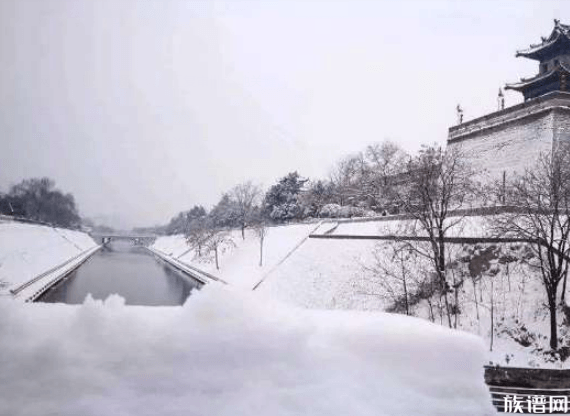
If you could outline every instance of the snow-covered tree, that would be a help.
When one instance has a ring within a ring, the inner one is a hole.
[[[259,198],[261,194],[261,188],[250,181],[247,181],[236,186],[230,190],[229,194],[235,208],[242,234],[242,239],[245,239],[245,229],[247,225],[252,219]]]
[[[349,156],[342,159],[335,164],[329,175],[334,197],[331,201],[342,206],[348,206],[367,207],[378,211],[393,204],[395,199],[395,191],[399,182],[399,176],[406,171],[409,157],[399,146],[389,141],[370,145],[363,151]]]
[[[325,205],[329,204],[333,201],[334,195],[333,185],[327,181],[319,180],[314,182],[310,182],[307,190],[300,195],[300,202],[303,214],[306,217],[315,217],[319,216],[321,210]]]
[[[59,190],[55,188],[55,182],[47,177],[26,179],[10,188],[9,193],[2,198],[2,212],[11,215],[19,216],[64,227],[77,227],[80,223],[80,219],[73,195],[69,193],[65,194]]]
[[[211,227],[211,222],[209,219],[209,217],[204,215],[205,216],[196,217],[186,225],[185,231],[185,235],[187,243],[195,247],[197,255],[200,256],[202,253],[202,249],[207,241],[209,234],[209,230]]]
[[[240,226],[240,211],[238,205],[229,193],[224,193],[218,203],[212,209],[209,216],[212,221],[212,226],[218,228],[230,228]]]
[[[265,195],[263,204],[264,214],[273,221],[280,222],[302,218],[302,211],[300,201],[300,193],[308,179],[304,179],[295,171],[282,178],[274,185],[269,189]]]
[[[200,205],[196,205],[188,211],[183,211],[178,214],[172,218],[165,228],[165,233],[169,235],[178,234],[186,234],[189,226],[192,221],[198,218],[205,216],[207,213],[205,209]]]

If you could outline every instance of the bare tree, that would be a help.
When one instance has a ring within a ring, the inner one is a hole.
[[[341,205],[366,206],[376,209],[389,203],[394,199],[393,191],[395,178],[405,170],[408,157],[406,153],[396,144],[387,141],[370,145],[365,150],[344,158],[337,162],[330,173],[330,181],[333,185],[336,202]]]
[[[227,230],[211,228],[208,231],[208,236],[206,244],[209,250],[214,252],[215,262],[216,268],[218,271],[220,267],[219,260],[219,252],[222,244],[229,244],[234,243],[230,234]]]
[[[448,296],[453,286],[457,286],[461,283],[450,284],[446,267],[448,259],[448,246],[446,239],[450,230],[462,221],[462,216],[452,216],[453,211],[463,207],[468,197],[474,193],[475,185],[472,180],[472,173],[462,157],[460,151],[452,149],[444,149],[439,146],[429,146],[422,149],[417,156],[410,161],[408,168],[409,181],[408,185],[399,189],[398,198],[405,210],[416,220],[412,231],[428,238],[428,245],[416,244],[408,245],[422,255],[430,259],[439,280],[444,298],[449,328],[453,326],[451,319],[452,310]]]
[[[261,195],[261,188],[250,181],[248,181],[234,187],[230,192],[231,197],[234,199],[240,224],[242,237],[245,241],[245,229],[252,216]]]
[[[517,212],[502,214],[494,217],[493,224],[496,233],[505,236],[513,236],[529,240],[531,248],[535,256],[534,261],[529,261],[529,265],[539,270],[541,278],[548,302],[550,317],[550,346],[554,351],[558,348],[557,325],[557,297],[559,284],[562,282],[561,302],[564,303],[569,263],[570,245],[568,240],[570,233],[570,151],[567,146],[556,146],[552,153],[541,154],[535,166],[507,183],[505,190],[505,197],[509,205],[518,206]]]
[[[364,161],[362,152],[346,157],[337,162],[332,169],[329,175],[329,179],[333,186],[335,200],[340,205],[346,205],[353,204],[362,191],[361,174],[364,169]]]
[[[413,315],[413,307],[426,300],[430,321],[435,320],[432,298],[438,291],[437,281],[434,282],[434,273],[430,271],[431,267],[428,259],[420,255],[407,245],[390,242],[383,242],[376,245],[374,249],[374,262],[370,264],[360,264],[364,271],[368,271],[373,290],[367,288],[371,286],[366,284],[361,293],[376,296],[390,300],[393,304],[386,309],[391,312],[403,312],[409,315]]]
[[[395,244],[388,244],[388,248],[383,245],[377,246],[374,253],[375,259],[374,267],[370,269],[378,278],[379,286],[383,289],[387,296],[391,298],[396,309],[402,302],[406,315],[410,315],[410,287],[412,283],[417,286],[416,276],[410,268],[411,262],[411,257],[414,253],[409,249]]]
[[[209,235],[210,222],[206,216],[195,218],[188,222],[187,223],[185,229],[185,235],[187,243],[196,248],[196,255],[201,256],[202,250],[208,239]]]
[[[370,145],[366,148],[365,153],[370,172],[367,179],[367,191],[376,207],[392,203],[394,199],[395,179],[398,175],[405,171],[406,165],[409,159],[409,155],[405,152],[396,144],[388,141],[381,142]]]
[[[259,239],[260,245],[260,249],[259,266],[261,267],[263,266],[264,244],[268,229],[265,222],[259,222],[254,225],[254,229]]]

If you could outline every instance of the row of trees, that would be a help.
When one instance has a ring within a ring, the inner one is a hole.
[[[362,215],[367,213],[393,211],[397,206],[395,190],[399,183],[406,180],[411,158],[397,145],[390,142],[385,142],[368,146],[364,151],[339,161],[332,169],[329,178],[312,181],[296,172],[289,173],[280,179],[264,193],[260,187],[248,181],[238,185],[222,195],[220,200],[208,214],[202,206],[197,206],[188,211],[181,212],[171,220],[163,229],[166,234],[182,233],[190,220],[197,216],[209,216],[216,227],[240,227],[243,235],[248,223],[263,221],[273,223],[279,223],[323,216],[345,216]]]
[[[64,193],[55,187],[54,181],[46,177],[27,179],[11,187],[6,194],[0,194],[0,213],[6,215],[10,215],[64,227],[79,227],[81,220],[75,202],[73,195],[69,193]]]

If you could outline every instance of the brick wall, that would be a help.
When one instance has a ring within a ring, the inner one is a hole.
[[[480,131],[471,135],[463,140],[451,142],[449,146],[459,148],[471,166],[485,182],[501,178],[505,170],[509,176],[517,172],[522,173],[527,166],[534,164],[540,152],[549,152],[552,148],[554,119],[560,117],[552,111],[547,111]],[[566,122],[570,122],[570,115],[568,115]]]
[[[464,123],[449,129],[448,146],[452,148],[460,148],[473,168],[484,182],[501,179],[504,171],[509,176],[523,172],[526,167],[533,167],[540,153],[550,152],[554,143],[558,140],[564,140],[570,142],[570,93],[557,91]]]

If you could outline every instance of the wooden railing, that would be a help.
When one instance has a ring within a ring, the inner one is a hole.
[[[492,396],[493,404],[499,412],[508,413],[520,413],[518,409],[522,410],[523,414],[570,414],[570,370],[505,367],[499,367],[485,366],[485,381],[489,388]]]

